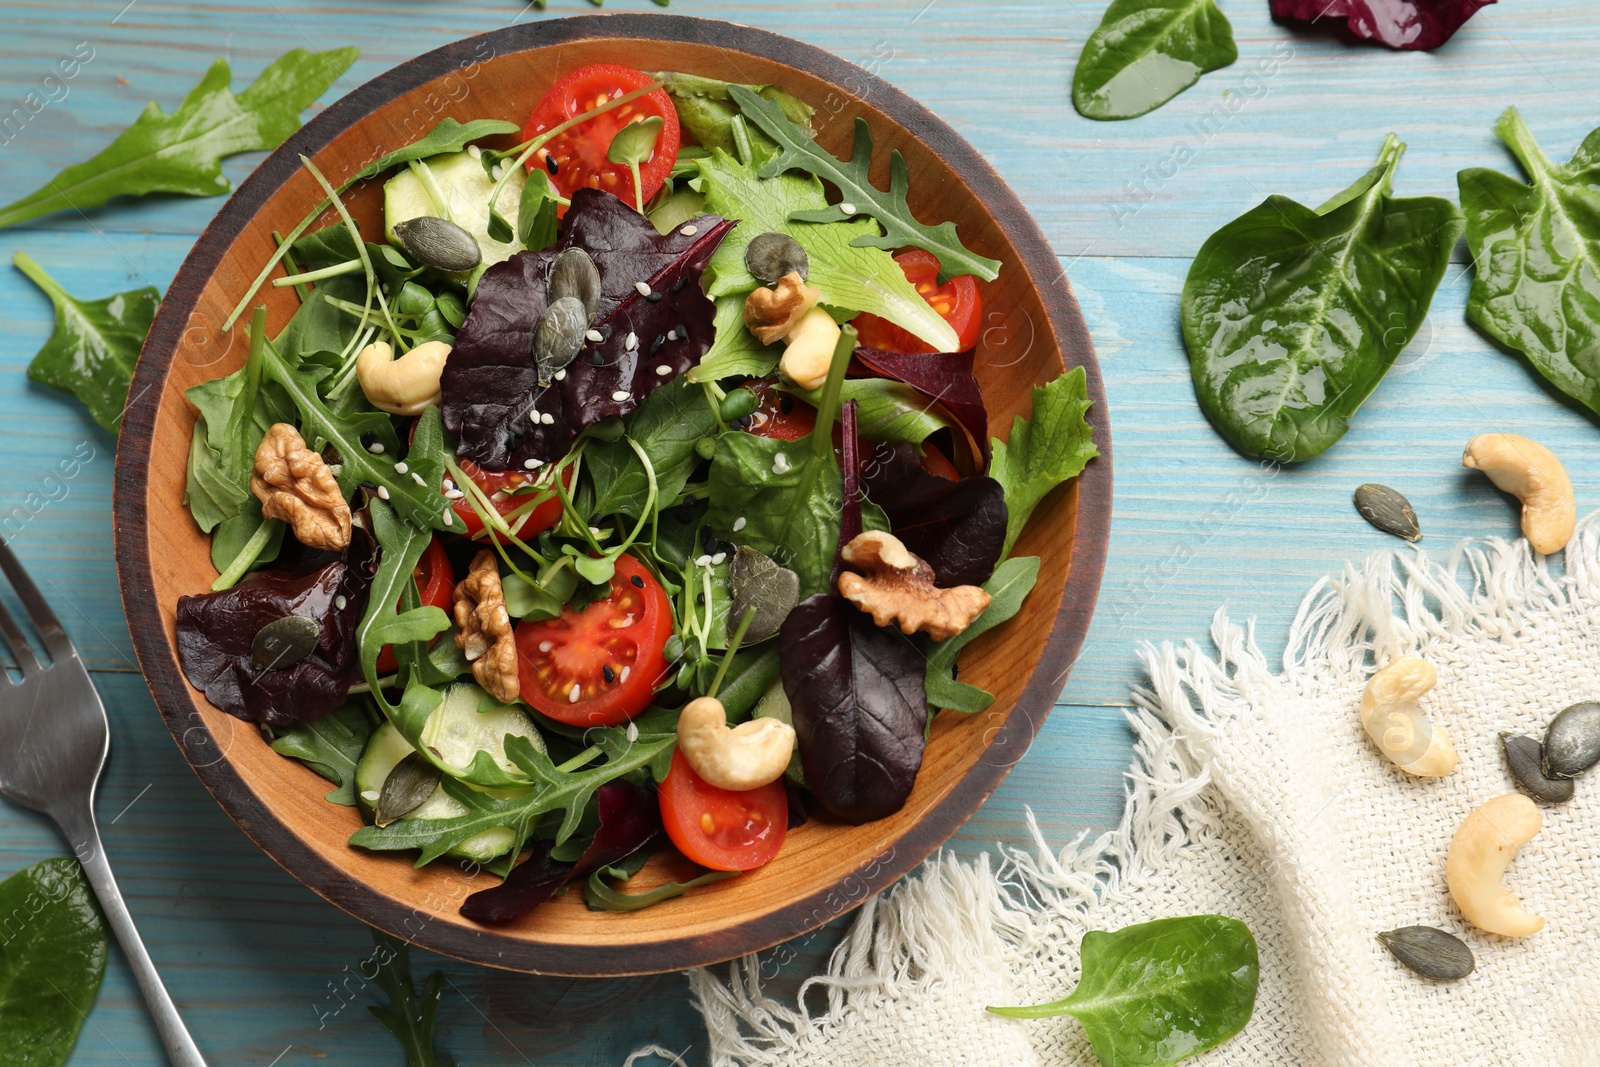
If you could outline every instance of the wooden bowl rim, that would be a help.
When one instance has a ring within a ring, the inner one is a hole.
[[[499,56],[596,37],[706,45],[741,52],[807,71],[856,99],[865,97],[946,161],[1007,235],[1038,295],[1067,367],[1084,367],[1099,454],[1078,478],[1079,501],[1070,568],[1059,609],[1035,671],[980,759],[894,843],[890,859],[851,876],[866,889],[853,897],[852,908],[899,879],[936,850],[981,806],[1033,740],[1059,694],[1064,672],[1040,667],[1074,662],[1089,627],[1103,572],[1110,531],[1112,471],[1110,431],[1103,386],[1087,327],[1058,259],[1018,198],[977,150],[924,106],[880,78],[826,51],[784,36],[719,20],[660,14],[594,14],[518,25],[465,38],[399,64],[329,105],[274,151],[243,181],[200,236],[165,295],[136,367],[127,409],[116,459],[113,504],[119,585],[136,653],[158,709],[184,756],[208,790],[245,833],[288,873],[351,916],[433,951],[481,965],[517,971],[578,976],[614,976],[672,971],[724,961],[807,932],[834,917],[822,906],[826,889],[722,930],[715,938],[681,936],[656,942],[647,961],[633,945],[623,957],[595,945],[564,944],[428,922],[419,936],[403,925],[412,910],[326,862],[248,788],[229,760],[212,758],[218,750],[197,710],[164,629],[153,586],[147,521],[148,457],[167,376],[180,339],[210,277],[272,192],[299,168],[299,155],[312,156],[389,100],[457,70],[476,44],[488,42]],[[865,95],[841,89],[846,83],[867,85]]]

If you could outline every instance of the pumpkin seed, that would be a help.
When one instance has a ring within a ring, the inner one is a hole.
[[[420,753],[413,752],[396,764],[384,781],[374,810],[374,822],[377,827],[384,827],[415,810],[431,797],[442,779],[442,773]]]
[[[798,601],[799,583],[797,574],[760,552],[745,546],[737,546],[730,570],[730,591],[731,603],[728,615],[730,636],[747,612],[753,612],[743,640],[748,645],[765,640],[776,634]]]
[[[532,349],[537,366],[539,387],[549,387],[555,373],[563,369],[572,362],[583,346],[588,319],[580,300],[571,296],[563,296],[553,301],[540,318],[535,328]]]
[[[264,625],[253,638],[251,655],[253,666],[260,670],[288,668],[301,662],[311,654],[321,637],[322,627],[315,619],[300,615],[289,615]]]
[[[1549,727],[1543,743],[1543,768],[1547,777],[1568,779],[1578,777],[1600,762],[1600,703],[1582,702],[1568,707],[1558,714]]]
[[[773,285],[790,272],[798,273],[803,281],[808,277],[809,260],[805,249],[790,236],[777,232],[766,232],[754,238],[747,247],[745,255],[745,264],[750,273],[765,284]]]
[[[1535,739],[1520,735],[1500,734],[1507,764],[1512,776],[1521,790],[1535,800],[1553,804],[1565,803],[1574,796],[1574,782],[1569,778],[1550,778],[1543,773],[1543,746]]]
[[[552,304],[563,298],[571,297],[579,300],[584,312],[584,330],[597,312],[601,294],[601,280],[596,266],[590,255],[582,248],[569,248],[558,254],[551,264],[546,285],[547,300]]]
[[[407,254],[415,261],[442,271],[457,272],[470,271],[482,262],[481,250],[472,235],[460,225],[448,220],[431,216],[421,216],[395,224],[393,231]]]
[[[1416,514],[1408,500],[1399,492],[1382,484],[1368,483],[1356,487],[1353,498],[1356,509],[1370,524],[1381,531],[1414,542],[1422,537]]]
[[[1466,977],[1475,969],[1475,960],[1470,948],[1458,938],[1442,930],[1425,926],[1410,926],[1378,934],[1378,938],[1398,961],[1421,976],[1440,981],[1452,981]]]

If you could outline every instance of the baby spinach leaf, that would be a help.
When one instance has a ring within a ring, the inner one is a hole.
[[[1082,116],[1098,120],[1129,119],[1152,111],[1194,84],[1202,74],[1231,65],[1238,55],[1230,23],[1213,0],[1113,0],[1096,29],[1085,42],[1073,78],[1073,103]]]
[[[347,704],[325,717],[284,730],[270,745],[279,754],[296,759],[339,787],[325,796],[330,803],[355,806],[355,768],[371,734],[372,724],[366,712],[358,704]]]
[[[666,507],[676,499],[699,461],[696,451],[697,442],[716,433],[720,426],[702,388],[680,378],[652,392],[624,421],[625,439],[591,442],[583,452],[584,469],[592,480],[596,497],[589,513],[596,516],[623,514],[636,518],[649,490],[645,468],[628,440],[639,446],[650,459],[656,482],[659,506]]]
[[[434,1033],[445,980],[444,971],[435,971],[426,978],[421,994],[416,991],[411,974],[408,943],[374,928],[371,934],[376,947],[372,957],[376,971],[374,981],[388,999],[385,1005],[369,1005],[368,1010],[397,1040],[405,1053],[408,1067],[453,1067],[455,1060],[435,1052]]]
[[[651,76],[661,82],[671,97],[683,128],[706,150],[720,149],[732,155],[737,149],[732,129],[733,119],[740,113],[727,82],[685,73],[663,72]],[[790,122],[808,133],[814,108],[773,85],[748,85],[743,87],[771,101],[779,107]],[[767,146],[773,145],[759,130],[747,131],[749,137]]]
[[[855,136],[850,162],[840,161],[818,145],[808,131],[791,121],[781,105],[737,83],[728,89],[744,116],[780,145],[780,154],[762,166],[759,176],[770,179],[792,169],[829,181],[840,191],[843,203],[859,210],[848,212],[838,205],[799,210],[789,217],[810,222],[839,222],[861,213],[872,215],[884,231],[869,230],[852,239],[852,245],[892,250],[914,245],[936,255],[941,265],[941,281],[955,275],[971,274],[989,282],[997,278],[1000,262],[974,253],[961,243],[954,224],[948,220],[932,227],[917,221],[908,204],[909,170],[898,150],[890,155],[890,185],[887,191],[877,189],[870,180],[873,141],[865,119],[855,118]],[[942,352],[956,347],[924,338]]]
[[[1531,180],[1530,185],[1491,169],[1475,168],[1460,171],[1458,182],[1475,276],[1467,306],[1468,318],[1499,342],[1524,354],[1536,369],[1558,389],[1600,413],[1600,128],[1590,134],[1565,166],[1547,158],[1514,107],[1502,115],[1496,128]]]
[[[76,859],[54,858],[30,866],[0,883],[0,975],[0,1031],[5,1041],[4,1062],[15,1067],[60,1067],[67,1062],[83,1022],[96,1001],[105,970],[108,947],[107,931],[96,901]]]
[[[1095,1053],[1105,1067],[1166,1067],[1223,1043],[1244,1028],[1253,1013],[1259,978],[1257,945],[1246,924],[1218,914],[1165,918],[1111,932],[1089,931],[1081,944],[1082,977],[1077,988],[1063,1000],[1027,1007],[988,1008],[994,1013],[1015,1018],[1042,1018],[1069,1013],[1083,1024]]]
[[[82,301],[71,296],[25,253],[17,252],[12,262],[49,297],[54,307],[54,331],[30,363],[27,371],[29,379],[75,395],[101,426],[115,434],[119,430],[134,367],[158,305],[161,293],[151,286],[92,301]]]
[[[1391,48],[1410,50],[1431,50],[1447,42],[1466,20],[1496,0],[1271,0],[1271,13],[1274,18],[1306,21],[1325,29],[1342,18],[1351,33],[1360,38],[1374,39]]]
[[[115,196],[161,192],[200,196],[218,196],[232,188],[221,172],[220,158],[238,153],[275,148],[300,127],[299,114],[326,91],[355,61],[359,50],[349,47],[316,54],[296,48],[268,66],[253,84],[237,97],[230,91],[231,73],[227,60],[218,59],[172,115],[151,101],[136,122],[91,160],[65,169],[34,193],[0,209],[0,228],[68,208],[81,210],[102,205]]]
[[[992,596],[988,607],[964,632],[932,645],[928,654],[925,682],[928,703],[935,708],[971,713],[986,710],[993,702],[993,695],[977,687],[955,680],[954,671],[959,653],[975,638],[1014,617],[1037,581],[1040,561],[1038,557],[1017,557],[1003,561],[982,587]]]
[[[1392,198],[1392,177],[1405,146],[1392,134],[1385,140],[1376,167],[1316,211],[1275,195],[1213,234],[1200,249],[1185,280],[1181,318],[1197,396],[1206,415],[1233,447],[1248,457],[1296,463],[1319,454],[1343,436],[1354,414],[1420,328],[1463,226],[1461,212],[1449,201],[1435,197]]]
[[[1045,386],[1033,388],[1030,418],[1015,418],[1008,442],[993,441],[990,476],[1002,484],[1008,515],[1004,554],[1010,551],[1036,506],[1051,489],[1078,475],[1089,461],[1099,454],[1093,442],[1092,430],[1084,416],[1092,402],[1088,399],[1085,373],[1080,366],[1062,375]]]

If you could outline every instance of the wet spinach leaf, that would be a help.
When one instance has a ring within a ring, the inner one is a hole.
[[[1231,65],[1238,55],[1230,23],[1213,0],[1113,0],[1096,29],[1086,41],[1073,76],[1073,102],[1079,113],[1092,120],[1131,119],[1156,109],[1192,85],[1205,73]]]
[[[1374,167],[1355,183],[1315,211],[1276,194],[1213,234],[1200,249],[1185,280],[1181,318],[1197,396],[1208,418],[1235,449],[1252,458],[1296,463],[1318,455],[1344,435],[1354,414],[1422,325],[1463,224],[1460,211],[1449,201],[1435,197],[1395,198],[1391,194],[1392,177],[1405,146],[1390,134]]]
[[[925,683],[928,702],[932,707],[966,713],[984,711],[993,704],[994,696],[984,690],[956,679],[954,670],[959,654],[972,640],[1015,616],[1037,581],[1040,559],[1032,556],[1008,559],[999,565],[982,587],[992,596],[988,607],[965,631],[931,646],[928,653]]]
[[[278,753],[298,760],[338,787],[324,797],[329,802],[346,806],[355,806],[355,769],[372,731],[372,722],[365,710],[357,704],[347,704],[321,719],[291,727],[280,733],[270,746]]]
[[[1325,28],[1343,19],[1348,31],[1358,37],[1375,40],[1391,48],[1409,50],[1431,50],[1447,42],[1470,17],[1497,0],[1270,0],[1273,18],[1305,21]]]
[[[1030,417],[1014,419],[1008,441],[993,440],[990,476],[1002,485],[1007,509],[1007,526],[1004,552],[1008,554],[1038,503],[1055,487],[1077,476],[1098,453],[1085,415],[1090,406],[1084,370],[1078,366],[1044,386],[1032,388]]]
[[[60,1067],[67,1062],[84,1020],[97,999],[106,965],[109,938],[99,907],[76,859],[55,857],[26,868],[0,883],[0,1018],[0,1031],[5,1041],[4,1063],[18,1067]]]

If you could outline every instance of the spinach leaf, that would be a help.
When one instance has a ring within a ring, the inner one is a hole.
[[[871,313],[903,327],[939,351],[954,350],[960,341],[952,328],[915,290],[886,250],[870,245],[878,229],[870,220],[846,221],[836,217],[826,221],[795,221],[795,213],[814,214],[827,207],[820,179],[811,174],[775,172],[769,177],[759,175],[756,168],[720,151],[698,161],[698,186],[705,195],[708,210],[740,222],[709,260],[707,293],[714,298],[751,291],[760,284],[744,265],[748,243],[767,231],[790,235],[805,248],[809,259],[808,282],[820,288],[823,305]]]
[[[374,980],[387,997],[388,1002],[382,1006],[369,1005],[368,1010],[397,1040],[405,1053],[408,1067],[454,1067],[455,1060],[435,1052],[434,1032],[445,979],[444,971],[436,971],[429,975],[420,994],[415,989],[411,975],[408,943],[374,928],[371,932],[376,947],[372,957],[376,972]]]
[[[1030,418],[1015,418],[1008,442],[993,441],[990,476],[1001,483],[1008,512],[1004,554],[1010,551],[1036,506],[1050,490],[1079,474],[1088,461],[1099,454],[1093,442],[1092,430],[1084,416],[1090,406],[1084,370],[1079,366],[1032,392]]]
[[[719,149],[731,154],[736,152],[736,140],[733,130],[733,121],[740,109],[731,96],[729,83],[686,73],[662,72],[651,76],[662,83],[672,100],[683,128],[707,151]],[[771,85],[747,85],[742,87],[774,103],[791,123],[809,133],[813,107]],[[776,146],[758,130],[747,130],[746,135],[770,149]]]
[[[366,712],[357,704],[347,704],[323,718],[289,728],[273,741],[271,747],[280,754],[299,760],[318,774],[339,787],[324,798],[330,802],[347,806],[355,806],[355,769],[372,731],[372,724]]]
[[[677,498],[698,463],[697,441],[715,434],[721,427],[702,387],[679,378],[649,394],[635,411],[624,419],[624,432],[650,459],[658,491],[658,507],[667,507]],[[645,468],[628,440],[594,441],[585,448],[582,461],[594,485],[594,503],[589,513],[594,516],[621,514],[636,518],[649,490]]]
[[[1213,0],[1113,0],[1096,29],[1085,42],[1073,78],[1073,104],[1084,117],[1097,120],[1129,119],[1156,109],[1192,85],[1204,74],[1233,64],[1238,55],[1230,23]]]
[[[75,395],[88,409],[95,421],[114,434],[119,431],[134,366],[158,305],[161,293],[151,286],[88,302],[72,297],[26,254],[18,251],[13,258],[14,265],[48,295],[54,307],[54,328],[50,337],[28,365],[27,374],[31,380]]]
[[[60,1067],[67,1062],[84,1020],[97,999],[105,969],[108,949],[107,931],[97,903],[76,859],[56,858],[37,863],[0,882],[0,1024],[5,1043],[4,1062],[15,1067]]]
[[[1561,391],[1600,413],[1600,129],[1591,132],[1568,163],[1560,166],[1546,157],[1515,108],[1503,113],[1496,128],[1531,180],[1531,185],[1487,168],[1461,170],[1457,181],[1476,273],[1467,305],[1468,317],[1497,341],[1524,354],[1539,372]]]
[[[779,155],[761,167],[761,178],[771,178],[793,169],[827,180],[840,191],[844,203],[860,211],[847,213],[841,206],[799,210],[789,216],[797,221],[839,222],[861,213],[870,214],[882,226],[883,232],[869,231],[854,238],[852,244],[894,251],[912,245],[934,254],[941,264],[941,282],[954,275],[971,274],[989,282],[997,278],[1000,262],[974,253],[961,244],[954,224],[948,220],[933,227],[916,220],[908,205],[909,171],[899,151],[891,152],[889,190],[878,190],[870,180],[873,143],[866,121],[858,116],[855,121],[855,137],[850,162],[841,161],[814,143],[809,132],[793,123],[778,104],[736,83],[728,88],[745,117],[780,145]],[[955,348],[926,338],[940,352]]]
[[[1016,1018],[1042,1018],[1069,1013],[1083,1024],[1095,1053],[1105,1067],[1166,1067],[1223,1043],[1244,1028],[1253,1013],[1259,978],[1257,945],[1246,924],[1217,914],[1168,918],[1139,924],[1114,932],[1090,931],[1081,944],[1082,976],[1079,986],[1063,1000],[1028,1007],[988,1008],[990,1012]]]
[[[1040,561],[1038,557],[1017,557],[1002,562],[982,587],[992,596],[988,607],[965,631],[931,646],[927,659],[925,682],[928,703],[935,708],[971,713],[986,710],[994,701],[993,695],[977,687],[955,680],[954,671],[959,653],[975,638],[1014,617],[1037,581]]]
[[[710,348],[697,364],[688,371],[686,376],[691,382],[702,383],[734,377],[766,377],[777,367],[783,350],[781,345],[764,345],[744,326],[742,314],[745,299],[743,294],[730,294],[716,298],[715,337]]]
[[[1353,415],[1420,328],[1463,226],[1461,212],[1449,201],[1435,197],[1392,198],[1391,179],[1405,147],[1391,134],[1385,141],[1376,167],[1315,211],[1282,196],[1273,196],[1213,234],[1200,249],[1185,280],[1181,318],[1197,396],[1208,418],[1238,451],[1253,458],[1295,463],[1319,454],[1343,436]]]
[[[1300,20],[1326,28],[1341,19],[1345,20],[1348,31],[1359,38],[1374,39],[1391,48],[1410,50],[1431,50],[1445,43],[1470,17],[1495,0],[1271,0],[1271,14],[1276,19]]]
[[[299,114],[326,91],[354,62],[359,50],[352,47],[315,54],[296,48],[268,66],[251,86],[236,97],[230,90],[231,74],[227,61],[219,58],[171,116],[154,102],[104,150],[86,162],[66,168],[36,192],[0,209],[0,228],[69,208],[81,210],[102,205],[115,196],[161,192],[200,196],[218,196],[232,188],[221,172],[220,158],[238,153],[275,148],[300,127]]]

